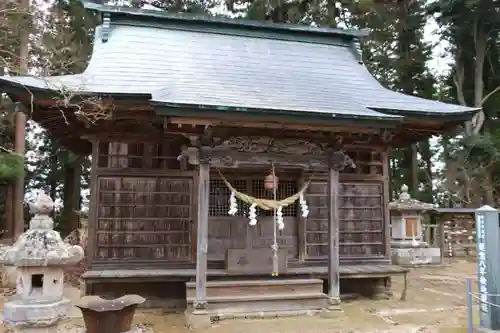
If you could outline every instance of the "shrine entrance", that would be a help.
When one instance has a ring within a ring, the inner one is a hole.
[[[329,303],[335,306],[339,303],[339,250],[338,245],[339,231],[339,205],[338,201],[339,171],[347,167],[355,167],[351,158],[330,144],[323,145],[312,142],[288,140],[276,140],[260,137],[234,137],[230,140],[202,147],[199,142],[208,142],[211,138],[197,138],[192,146],[183,148],[180,156],[198,168],[198,212],[196,281],[186,283],[186,288],[188,308],[195,312],[211,310],[219,315],[227,311],[232,314],[250,311],[301,311],[322,310]],[[307,218],[309,211],[305,197],[306,191],[314,175],[314,170],[328,170],[328,194],[325,206],[329,212],[328,243],[328,296],[323,291],[323,281],[319,279],[290,279],[285,278],[289,256],[298,258],[298,220]],[[224,253],[225,274],[213,280],[207,280],[208,257],[219,256]],[[285,182],[278,179],[276,170],[298,170],[304,175],[309,172],[309,177],[299,177],[300,180]],[[261,180],[255,180],[255,171],[251,177],[251,182],[245,181],[245,173],[250,174],[252,170],[261,170],[267,165],[271,165],[271,172],[262,176]],[[212,204],[227,202],[227,218],[211,218],[216,210]],[[233,178],[227,177],[221,172],[233,168]],[[214,241],[214,234],[219,234],[226,233],[222,244],[220,237]],[[237,290],[237,295],[227,295],[227,289]],[[256,278],[243,280],[242,276],[249,274]],[[211,177],[218,175],[213,184]]]
[[[223,184],[231,192],[225,197],[229,202],[228,215],[236,217],[240,220],[247,220],[243,229],[246,239],[243,246],[226,248],[225,265],[227,271],[234,273],[261,273],[272,272],[271,276],[277,276],[281,273],[285,272],[289,258],[298,259],[298,222],[300,218],[307,218],[309,211],[304,197],[310,181],[303,182],[298,186],[299,180],[280,180],[276,173],[274,162],[272,162],[270,172],[263,180],[253,179],[243,186],[241,178],[233,185],[216,166],[215,168]]]

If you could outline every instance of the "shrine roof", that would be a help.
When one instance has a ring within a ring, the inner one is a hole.
[[[408,117],[434,116],[457,119],[469,119],[478,109],[443,103],[407,95],[386,89],[372,76],[361,62],[357,47],[358,38],[364,33],[337,29],[314,28],[309,26],[276,24],[219,18],[167,14],[159,11],[125,8],[86,3],[86,8],[101,12],[103,24],[97,28],[93,54],[86,70],[82,74],[39,78],[35,77],[0,77],[0,85],[55,92],[63,90],[82,94],[141,95],[156,107],[159,114],[180,113],[187,109],[244,112],[256,111],[280,114],[325,116],[329,118],[363,118],[398,121]]]

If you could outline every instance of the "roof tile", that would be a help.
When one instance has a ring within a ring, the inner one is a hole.
[[[113,26],[109,39],[105,44],[97,37],[92,58],[84,74],[44,78],[19,77],[2,79],[18,82],[27,86],[57,90],[62,88],[82,92],[151,94],[152,102],[259,109],[272,109],[302,112],[314,112],[342,116],[399,118],[382,112],[386,110],[416,112],[459,114],[473,109],[410,96],[385,89],[356,59],[349,44],[324,44],[203,32],[118,24]]]

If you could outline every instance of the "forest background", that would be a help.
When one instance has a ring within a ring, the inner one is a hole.
[[[382,84],[390,89],[421,97],[472,106],[482,106],[483,112],[470,124],[466,124],[445,136],[433,137],[408,147],[394,150],[391,156],[391,186],[393,197],[402,185],[407,183],[414,198],[444,207],[477,207],[483,204],[498,206],[500,199],[500,123],[498,117],[500,107],[500,0],[398,0],[388,1],[366,0],[135,0],[120,0],[113,5],[153,8],[174,12],[185,12],[279,22],[354,29],[367,29],[370,33],[362,42],[364,63],[370,71]],[[93,34],[97,19],[94,14],[85,11],[78,0],[3,0],[0,4],[0,75],[60,75],[80,73],[84,70],[91,54]],[[26,160],[24,171],[27,200],[38,189],[44,189],[58,204],[56,218],[64,220],[87,206],[90,161],[88,156],[76,156],[62,147],[33,122],[27,123]],[[12,105],[6,96],[0,96],[0,222],[4,211],[3,207],[7,186],[23,172],[22,158],[12,153],[13,141],[14,114]],[[76,198],[69,195],[72,185],[82,188]]]

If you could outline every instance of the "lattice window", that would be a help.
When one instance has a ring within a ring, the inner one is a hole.
[[[210,182],[209,212],[209,216],[228,216],[229,206],[229,200],[231,193],[229,189],[223,181],[218,179],[211,179]],[[246,192],[246,180],[229,180],[236,190],[243,192]],[[248,211],[248,205],[238,200],[238,209],[237,216],[244,216]]]
[[[99,149],[98,166],[106,168],[143,168],[144,143],[132,143],[110,142],[99,142]]]
[[[177,170],[181,168],[181,163],[177,158],[180,153],[180,147],[181,143],[172,139],[167,143],[150,142],[142,143],[108,142],[104,141],[99,143],[98,150],[98,167],[103,168],[111,168],[115,169],[130,168],[163,169]],[[184,162],[183,168],[191,169],[192,167]]]
[[[175,143],[174,141],[169,144],[161,143],[153,145],[152,154],[152,163],[151,167],[154,169],[181,169],[181,162],[177,158],[180,153],[180,145]],[[188,169],[193,169],[192,165],[188,163],[185,163],[185,167]]]
[[[209,216],[228,216],[229,206],[230,191],[221,179],[213,179],[210,181]],[[257,180],[243,179],[233,180],[229,179],[230,182],[237,190],[259,198],[273,199],[273,191],[264,189],[264,180]],[[297,192],[297,181],[279,181],[277,195],[277,199],[280,200],[293,195]],[[283,209],[283,216],[288,217],[293,217],[297,216],[297,202]],[[238,199],[238,211],[237,216],[247,216],[249,205]],[[274,211],[265,211],[258,208],[258,215],[263,216],[272,216]]]

